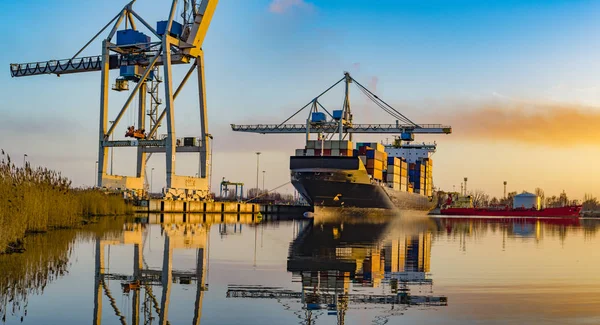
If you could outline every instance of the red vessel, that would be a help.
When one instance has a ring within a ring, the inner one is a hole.
[[[536,209],[528,209],[522,208],[512,209],[507,207],[503,208],[468,208],[452,207],[442,208],[440,212],[443,215],[477,216],[487,216],[510,217],[548,217],[571,218],[579,217],[581,212],[582,206],[564,206],[566,207],[548,208],[538,210]]]

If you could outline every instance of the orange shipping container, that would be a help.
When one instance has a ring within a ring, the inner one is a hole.
[[[382,171],[383,167],[383,162],[378,160],[372,159],[367,159],[367,166],[365,166],[369,169],[373,169]]]

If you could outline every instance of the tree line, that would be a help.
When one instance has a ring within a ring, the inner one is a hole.
[[[600,203],[596,197],[590,194],[585,194],[583,201],[570,198],[564,190],[558,195],[546,196],[544,190],[540,188],[536,188],[534,192],[540,199],[542,209],[543,208],[550,208],[574,205],[582,205],[582,210],[587,211],[593,211],[600,210]],[[507,193],[506,197],[492,197],[484,191],[479,189],[476,189],[468,192],[472,199],[473,205],[476,207],[486,207],[504,205],[512,206],[513,199],[518,193],[515,191]]]

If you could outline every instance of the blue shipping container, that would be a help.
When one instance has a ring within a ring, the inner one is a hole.
[[[170,32],[171,36],[173,36],[179,38],[181,35],[183,31],[183,26],[179,23],[175,21],[173,21]],[[162,35],[165,33],[166,28],[168,21],[160,21],[158,22],[157,23],[157,34]]]
[[[122,46],[138,44],[145,43],[150,43],[150,37],[138,31],[130,29],[122,30],[117,31],[117,45]]]
[[[414,134],[412,133],[407,132],[403,132],[402,134],[401,132],[401,140],[408,141],[414,141]]]
[[[367,158],[374,159],[375,157],[375,150],[373,149],[369,149],[371,150],[367,150],[366,155]]]
[[[344,110],[333,110],[333,118],[337,120],[338,120],[342,119],[343,111]]]
[[[325,113],[319,112],[313,112],[311,117],[311,121],[314,122],[325,122],[326,120],[326,118]]]

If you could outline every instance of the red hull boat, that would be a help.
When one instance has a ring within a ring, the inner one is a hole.
[[[550,208],[540,209],[542,210],[520,208],[518,209],[507,209],[479,208],[470,208],[450,207],[441,209],[440,213],[443,215],[476,216],[487,216],[510,217],[543,217],[576,218],[580,216],[582,206],[568,206],[564,207]]]

